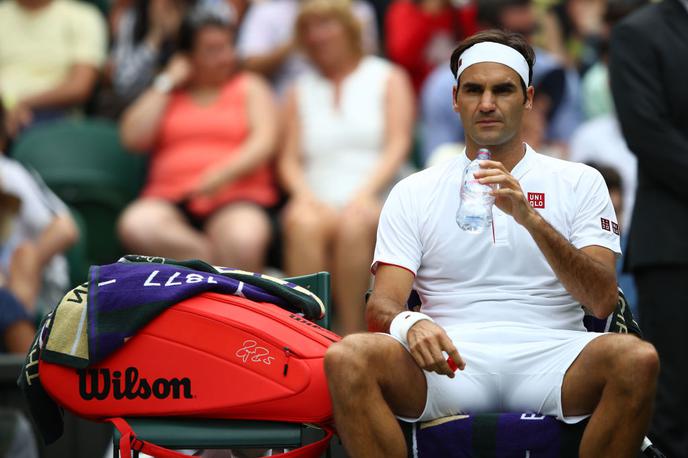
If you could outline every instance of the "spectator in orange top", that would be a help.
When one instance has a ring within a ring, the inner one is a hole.
[[[177,258],[198,258],[214,263],[256,271],[262,270],[265,252],[271,237],[271,225],[266,209],[276,203],[278,196],[269,165],[275,146],[276,134],[276,110],[270,89],[262,79],[237,69],[234,48],[234,30],[231,11],[222,3],[198,6],[183,24],[179,49],[188,53],[176,55],[150,88],[124,113],[121,128],[123,143],[131,149],[152,152],[148,180],[140,198],[125,210],[119,225],[119,233],[126,248],[133,252]]]
[[[477,31],[474,6],[470,4],[459,9],[449,0],[397,0],[388,8],[385,18],[385,39],[387,56],[394,62],[399,64],[409,72],[417,94],[426,77],[436,66],[447,61],[457,42]]]

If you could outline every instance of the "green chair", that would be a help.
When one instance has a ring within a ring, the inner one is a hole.
[[[88,228],[83,217],[76,209],[71,208],[71,215],[78,228],[80,236],[76,243],[72,246],[66,254],[66,258],[69,266],[70,281],[69,285],[75,285],[80,284],[86,281],[88,277],[88,272],[90,267],[89,258],[87,251]]]
[[[222,449],[263,448],[267,449],[294,448],[301,446],[304,442],[304,436],[309,434],[310,427],[296,423],[258,421],[179,418],[144,417],[132,418],[125,418],[135,432],[138,439],[145,440],[171,449]],[[330,290],[330,275],[327,271],[296,277],[285,279],[308,289],[323,300],[327,312],[325,317],[317,322],[321,327],[329,328]],[[115,428],[113,437],[114,457],[119,458],[119,433]],[[138,456],[136,451],[133,456]]]
[[[11,154],[15,159],[37,172],[45,182],[80,218],[75,218],[80,227],[86,234],[85,265],[110,263],[117,260],[123,253],[116,234],[116,221],[123,208],[137,196],[144,181],[146,169],[146,157],[129,153],[121,145],[117,126],[113,122],[102,120],[74,120],[70,119],[40,126],[29,131],[14,145]],[[86,279],[72,278],[78,282]],[[73,272],[74,277],[80,275]]]

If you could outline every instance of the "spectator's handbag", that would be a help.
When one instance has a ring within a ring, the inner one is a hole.
[[[115,351],[97,363],[65,365],[48,362],[51,345],[41,345],[39,334],[33,350],[42,349],[43,355],[37,360],[41,384],[52,400],[78,415],[90,419],[111,421],[121,432],[121,456],[128,456],[133,443],[137,450],[157,456],[179,456],[183,455],[138,440],[122,417],[160,417],[167,416],[280,421],[317,424],[327,428],[325,439],[280,456],[291,457],[320,456],[332,434],[328,426],[331,420],[332,408],[323,367],[324,354],[329,346],[341,338],[298,314],[271,303],[253,301],[241,296],[205,292],[180,301],[164,309]],[[173,285],[191,279],[200,283],[204,273],[193,271],[176,276],[168,270],[163,278],[160,273],[164,266],[158,266],[155,278],[147,283],[163,288],[166,282]],[[55,323],[42,327],[50,333],[50,339],[62,339],[64,332],[57,333]],[[77,327],[93,325],[91,318],[87,321],[75,322],[71,328],[77,334]],[[62,302],[79,299],[79,291],[76,287]],[[30,377],[31,357],[30,353],[23,376]],[[94,301],[93,290],[88,289],[88,301]],[[137,314],[127,314],[129,320],[137,320]],[[243,281],[238,291],[248,288]],[[68,345],[79,346],[80,342],[76,340]],[[89,356],[98,350],[90,347]],[[100,332],[107,338],[108,329]],[[92,268],[90,289],[94,281]],[[89,337],[89,347],[95,345]],[[216,275],[211,281],[220,280]],[[57,321],[55,315],[48,318]]]

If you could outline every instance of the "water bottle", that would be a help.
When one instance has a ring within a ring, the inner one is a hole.
[[[484,160],[490,160],[491,154],[487,148],[482,148],[478,151],[477,158],[470,163],[466,168],[464,172],[463,179],[460,191],[460,202],[456,217],[457,224],[462,230],[475,234],[480,233],[492,223],[492,208],[495,198],[489,193],[493,188],[492,186],[480,184],[473,174],[480,169],[479,161]]]

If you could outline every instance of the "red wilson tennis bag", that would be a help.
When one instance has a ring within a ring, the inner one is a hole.
[[[41,382],[50,396],[59,404],[78,415],[91,419],[112,421],[122,433],[122,456],[127,456],[132,442],[138,443],[140,451],[157,456],[183,456],[156,446],[133,439],[131,431],[123,420],[112,417],[135,416],[158,417],[165,416],[284,421],[326,425],[331,421],[332,409],[323,367],[324,352],[339,336],[273,304],[257,303],[241,297],[208,293],[204,293],[170,307],[144,327],[121,348],[101,362],[85,369],[76,369],[40,360],[39,370]],[[331,435],[329,428],[327,437],[321,441],[280,456],[317,456],[324,450]]]

